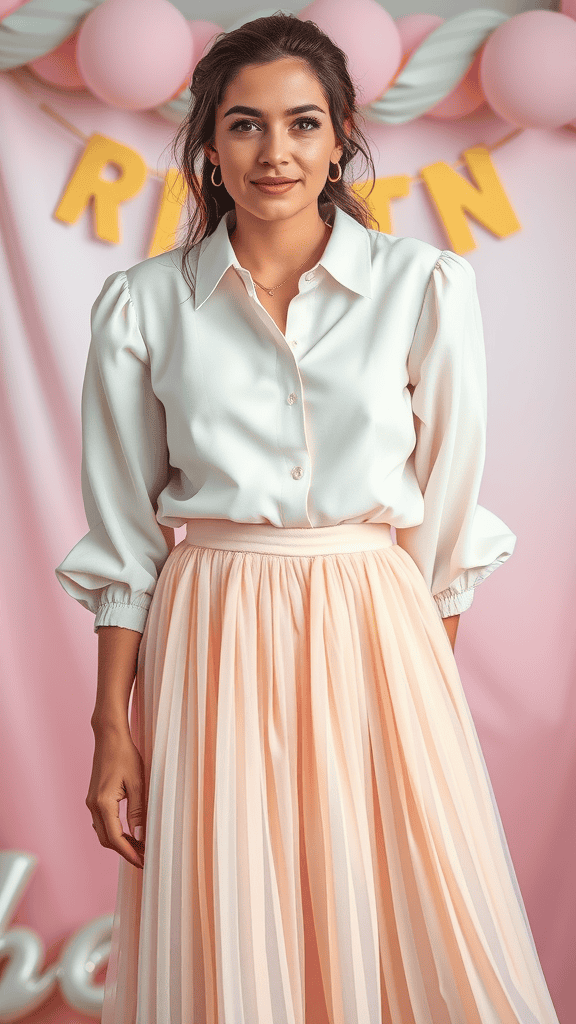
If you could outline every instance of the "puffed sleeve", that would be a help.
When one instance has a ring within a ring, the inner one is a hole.
[[[91,335],[81,399],[82,435],[81,487],[89,532],[75,545],[54,572],[65,591],[95,615],[94,629],[111,624],[143,632],[158,575],[170,551],[156,517],[156,499],[167,482],[169,470],[164,409],[152,390],[148,351],[139,329],[125,271],[109,275],[91,310]]]
[[[434,598],[441,617],[459,614],[470,607],[476,586],[513,554],[516,538],[501,519],[477,503],[485,461],[487,402],[487,381],[483,329],[474,269],[467,260],[447,249],[440,255],[431,273],[408,359],[408,368],[417,441],[411,458],[416,477],[423,496],[424,518],[420,525],[395,530],[397,543],[408,552],[419,568]]]

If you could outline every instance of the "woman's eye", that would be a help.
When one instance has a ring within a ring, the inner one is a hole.
[[[245,126],[259,128],[259,126],[254,122],[245,119],[234,122],[231,126],[230,131],[236,131],[241,134],[252,134],[253,132],[243,130]],[[303,125],[311,125],[313,128],[302,128],[305,132],[322,127],[320,121],[313,117],[309,118],[301,118],[295,123],[299,128]]]
[[[245,125],[252,125],[255,123],[247,120],[241,120],[233,123],[230,130],[236,130],[240,128]]]
[[[320,128],[320,123],[318,119],[312,117],[310,118],[304,118],[297,122],[299,124],[310,124],[314,128]]]

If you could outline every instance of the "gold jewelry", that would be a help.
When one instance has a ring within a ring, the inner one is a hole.
[[[214,173],[219,165],[214,165],[213,170],[211,173],[211,179],[212,183],[215,187],[219,186],[223,184],[222,175],[221,176],[221,181],[218,183],[214,181]]]
[[[332,182],[337,182],[342,176],[342,169],[340,164],[338,161],[337,165],[339,172],[338,177],[334,178],[331,178],[329,172],[328,175],[328,180]]]
[[[308,261],[311,257],[307,257],[300,266],[295,269],[285,280],[281,282],[277,285],[270,289],[257,281],[252,277],[255,284],[270,295],[273,295],[275,291],[279,288],[294,276]],[[328,232],[330,229],[326,223],[325,227]]]

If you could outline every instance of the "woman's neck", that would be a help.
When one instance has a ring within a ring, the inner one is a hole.
[[[240,264],[251,272],[253,277],[266,281],[280,279],[304,262],[317,261],[323,252],[330,233],[318,210],[317,203],[292,217],[281,220],[267,221],[253,216],[245,210],[237,207],[233,221],[234,225],[230,235],[230,240]]]

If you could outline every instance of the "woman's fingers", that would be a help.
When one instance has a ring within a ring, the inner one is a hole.
[[[93,818],[92,825],[95,830],[101,845],[107,848],[109,847],[108,841],[103,823],[98,811],[94,808],[91,812]]]
[[[143,781],[141,778],[137,785],[131,785],[128,783],[126,787],[127,793],[127,820],[130,833],[139,844],[144,845],[144,813],[143,790]]]
[[[139,868],[143,868],[143,858],[136,848],[135,841],[124,833],[119,814],[118,801],[105,800],[99,807],[100,816],[108,847],[115,850],[120,854],[130,863]]]
[[[102,845],[108,848],[112,848],[108,840],[103,824],[100,822],[98,828],[94,820],[91,825],[96,831]],[[125,839],[127,840],[129,844],[134,844],[135,840],[130,836],[123,834]],[[141,857],[140,848],[141,846],[143,849],[143,843],[138,843],[136,847],[137,854]],[[141,860],[140,863],[135,864],[135,866],[142,868]],[[135,863],[131,858],[129,863]]]
[[[144,824],[143,794],[144,788],[144,773],[141,755],[128,733],[112,728],[101,728],[95,734],[96,740],[93,766],[88,795],[85,802],[91,812],[95,829],[102,846],[116,851],[135,867],[143,868],[144,843],[123,831],[119,810],[119,806],[123,799],[128,799],[127,815],[129,828],[132,833],[135,826]]]

